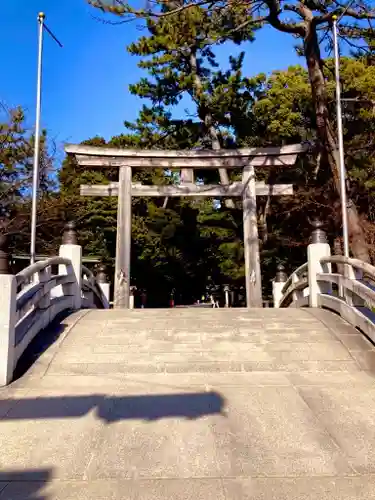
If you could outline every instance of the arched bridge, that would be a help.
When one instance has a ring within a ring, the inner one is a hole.
[[[35,331],[23,325],[23,338],[36,337],[28,348],[34,360],[28,368],[21,355],[12,383],[0,389],[0,500],[141,499],[231,499],[280,500],[303,499],[368,500],[374,497],[375,487],[375,350],[369,337],[371,333],[372,267],[340,258],[340,265],[362,270],[361,276],[332,270],[326,243],[318,242],[309,246],[307,266],[299,268],[289,280],[280,271],[274,286],[275,304],[281,306],[309,305],[315,299],[316,307],[288,307],[256,309],[141,309],[131,310],[79,309],[35,336]],[[48,310],[51,317],[60,303],[86,298],[86,306],[93,306],[86,293],[97,294],[96,305],[104,305],[93,281],[83,286],[79,295],[71,274],[49,274],[40,263],[44,277],[43,287],[33,282],[16,293],[16,302],[27,293],[34,306],[41,299],[44,309],[33,308],[34,319],[27,324],[37,324]],[[44,290],[60,287],[63,280],[71,287],[52,296]],[[30,312],[21,315],[16,306],[17,318],[13,332]],[[1,356],[4,364],[5,324],[3,320]],[[13,351],[8,340],[7,355]],[[70,266],[68,261],[61,261],[60,266]],[[334,281],[339,289],[329,288]]]

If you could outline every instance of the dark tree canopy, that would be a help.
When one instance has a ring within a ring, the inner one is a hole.
[[[291,168],[257,168],[257,179],[272,183],[293,183],[295,192],[293,197],[259,197],[257,201],[264,297],[268,298],[277,263],[284,262],[289,270],[306,261],[305,250],[311,230],[308,220],[316,214],[325,220],[330,242],[340,246],[341,223],[338,190],[334,66],[333,59],[322,58],[323,48],[330,43],[330,26],[333,15],[342,16],[339,23],[341,42],[350,45],[351,53],[341,59],[341,76],[344,117],[344,142],[350,189],[350,221],[353,254],[368,261],[375,246],[375,142],[375,83],[371,5],[355,1],[349,6],[333,1],[251,1],[245,4],[234,1],[155,2],[136,12],[124,1],[94,1],[89,2],[116,15],[104,18],[109,22],[122,23],[137,19],[145,24],[139,38],[129,45],[129,52],[139,58],[145,76],[130,86],[131,93],[144,101],[136,122],[125,121],[125,129],[109,140],[98,137],[89,138],[83,143],[107,147],[177,149],[267,146],[309,141],[313,148]],[[216,200],[184,198],[134,198],[132,202],[132,285],[147,290],[150,305],[166,306],[173,292],[177,303],[188,303],[201,297],[207,286],[228,284],[240,291],[244,281],[242,210],[240,205],[220,203]],[[82,167],[72,157],[66,157],[58,174],[58,189],[53,182],[53,149],[43,133],[41,163],[42,169],[38,219],[38,252],[56,254],[64,221],[76,220],[84,255],[98,257],[107,263],[109,276],[113,275],[116,240],[117,198],[86,198],[80,196],[79,185],[84,184],[104,184],[118,179],[118,169]],[[31,170],[34,138],[26,126],[22,109],[4,113],[0,125],[0,201],[2,230],[12,234],[12,250],[28,253]],[[247,47],[237,56],[229,58],[224,69],[216,56],[222,43],[250,43],[265,24],[295,37],[305,65],[276,70],[270,75],[245,75],[243,63]],[[132,180],[146,184],[167,184],[179,182],[179,171],[134,169]],[[195,171],[200,183],[228,182],[227,171]],[[188,99],[192,112],[175,112],[182,99]],[[241,172],[231,171],[231,179],[238,179]]]

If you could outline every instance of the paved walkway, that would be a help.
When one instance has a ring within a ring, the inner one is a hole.
[[[375,381],[372,369],[375,364],[375,352],[363,337],[329,312],[316,310],[251,310],[176,309],[172,310],[98,311],[81,311],[68,319],[52,344],[27,373],[6,389],[0,389],[0,500],[117,500],[121,499],[164,500],[370,500],[375,497]]]

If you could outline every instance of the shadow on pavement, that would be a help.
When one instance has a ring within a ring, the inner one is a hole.
[[[52,469],[28,469],[20,471],[10,471],[2,470],[0,473],[0,500],[47,500],[47,497],[42,493],[46,485],[52,478]]]
[[[84,415],[95,409],[97,413],[98,418],[108,423],[131,419],[137,419],[150,421],[165,418],[179,418],[196,419],[206,415],[221,414],[224,406],[224,399],[218,392],[207,392],[172,394],[142,395],[116,397],[100,395],[46,397],[0,400],[0,410],[2,405],[9,407],[9,410],[0,420],[6,420],[76,418]]]

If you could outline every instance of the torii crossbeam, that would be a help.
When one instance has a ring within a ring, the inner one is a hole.
[[[118,196],[117,235],[114,304],[115,308],[129,308],[130,288],[131,218],[131,196],[145,196],[242,197],[243,203],[244,252],[247,307],[262,307],[262,295],[257,216],[256,196],[265,195],[293,195],[293,186],[288,184],[280,185],[267,185],[263,182],[256,182],[254,167],[290,166],[294,164],[298,154],[306,151],[307,145],[297,144],[280,147],[239,149],[233,150],[135,150],[67,144],[64,148],[66,152],[75,155],[78,164],[94,167],[119,167],[119,182],[106,185],[81,185],[81,194],[85,196]],[[158,185],[150,186],[132,183],[132,168],[181,168],[181,185]],[[243,168],[242,181],[226,185],[198,185],[194,183],[194,169],[217,169],[220,168]]]

